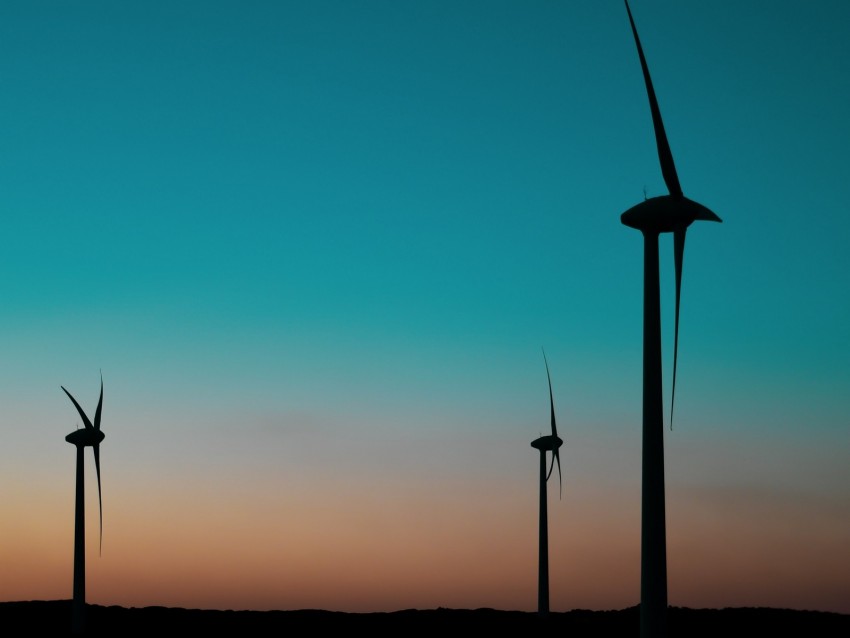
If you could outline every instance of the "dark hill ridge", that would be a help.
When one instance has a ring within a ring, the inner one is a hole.
[[[470,610],[460,609],[404,610],[389,612],[353,613],[316,610],[262,611],[206,610],[161,607],[127,608],[116,606],[87,605],[87,634],[138,635],[144,634],[183,635],[206,632],[216,635],[258,636],[272,634],[298,636],[330,631],[367,632],[372,636],[392,636],[439,632],[441,636],[476,635],[483,631],[501,635],[505,633],[523,636],[538,629],[555,630],[570,638],[621,636],[639,638],[639,607],[607,611],[574,610],[565,612],[553,612],[544,618],[532,612],[506,611],[485,608]],[[810,638],[850,637],[850,614],[766,608],[697,609],[670,607],[668,638],[717,638],[796,636]],[[70,600],[54,601],[0,602],[0,630],[5,635],[70,635]]]

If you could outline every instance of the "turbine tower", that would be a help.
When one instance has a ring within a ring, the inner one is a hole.
[[[673,232],[675,272],[675,312],[673,377],[671,395],[671,427],[676,377],[682,267],[686,230],[695,220],[721,222],[714,212],[684,196],[680,185],[647,65],[629,5],[625,0],[626,7],[642,69],[651,112],[661,170],[669,194],[647,199],[623,213],[620,218],[623,224],[641,231],[644,241],[643,390],[641,565],[640,625],[642,638],[662,638],[666,637],[667,591],[665,498],[659,270],[659,234]]]
[[[559,487],[561,479],[561,472],[559,450],[563,442],[557,435],[556,423],[551,381],[549,370],[544,351],[543,355],[546,368],[549,385],[551,416],[551,435],[542,436],[532,442],[531,446],[540,451],[540,494],[539,517],[539,562],[538,585],[538,615],[546,615],[549,611],[548,540],[547,487],[547,482],[557,461],[559,472]],[[546,453],[552,452],[552,460],[547,473]]]
[[[100,398],[96,410],[93,424],[77,401],[64,387],[60,386],[73,403],[82,418],[85,427],[68,434],[65,439],[76,446],[76,492],[73,583],[72,628],[73,633],[83,633],[85,625],[85,531],[84,464],[83,449],[90,445],[93,450],[98,486],[98,492],[100,511],[100,545],[102,549],[102,508],[99,446],[105,437],[101,429],[101,416],[103,396],[103,384],[101,376]]]

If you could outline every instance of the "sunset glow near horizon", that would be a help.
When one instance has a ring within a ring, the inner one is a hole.
[[[63,437],[82,424],[62,385],[93,415],[103,372],[103,552],[98,556],[97,488],[91,450],[86,450],[87,602],[101,605],[353,611],[481,607],[533,611],[537,604],[538,454],[529,443],[549,430],[549,398],[542,348],[549,362],[560,437],[564,493],[559,497],[556,472],[549,484],[550,609],[624,609],[639,603],[643,241],[619,216],[642,198],[665,194],[639,62],[622,0],[583,2],[190,2],[6,2],[0,10],[0,199],[5,227],[0,235],[3,445],[0,451],[0,601],[71,598],[75,452]],[[724,223],[694,225],[685,249],[675,419],[669,428],[674,283],[672,239],[661,237],[661,263],[669,605],[701,608],[759,606],[850,612],[850,231],[848,166],[850,79],[850,3],[632,1],[632,5],[684,193],[718,213]]]

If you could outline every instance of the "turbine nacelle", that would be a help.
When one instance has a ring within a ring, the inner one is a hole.
[[[78,446],[98,446],[106,436],[101,430],[97,430],[93,428],[85,428],[76,430],[65,437],[66,441]]]
[[[647,199],[632,207],[621,215],[621,220],[624,225],[646,232],[665,233],[685,229],[695,221],[706,221],[721,222],[720,218],[712,211],[706,207],[684,196],[663,195]]]
[[[563,440],[559,437],[555,435],[546,435],[540,437],[532,442],[531,446],[536,449],[546,452],[555,452],[562,446]]]

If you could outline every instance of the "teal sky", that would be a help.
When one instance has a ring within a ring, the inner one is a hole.
[[[62,438],[80,423],[60,384],[93,413],[103,371],[104,554],[90,571],[92,601],[107,604],[353,609],[485,606],[535,608],[537,456],[528,443],[548,429],[548,398],[541,346],[549,361],[563,447],[564,499],[551,501],[552,609],[621,607],[638,602],[642,240],[619,216],[644,197],[665,194],[640,67],[622,1],[541,1],[4,2],[0,10],[0,394],[7,444],[0,452],[0,506],[8,512],[1,552],[43,579],[0,590],[0,600],[70,597],[73,451]],[[850,538],[850,186],[847,153],[850,143],[850,3],[836,1],[799,2],[633,0],[632,6],[685,195],[715,210],[724,224],[694,224],[685,253],[675,427],[666,433],[670,603],[700,606],[761,604],[848,611],[850,562],[837,551]],[[324,583],[305,558],[301,582],[316,582],[314,599],[263,589],[265,564],[220,567],[251,586],[192,599],[190,579],[173,591],[160,590],[152,567],[146,591],[114,585],[138,579],[127,556],[147,556],[135,533],[190,554],[192,505],[210,514],[212,543],[222,527],[245,543],[262,528],[281,532],[263,554],[273,566],[300,553],[283,530],[295,519],[309,528],[316,510],[355,512],[360,498],[383,514],[354,525],[379,545],[352,543],[352,522],[339,513],[316,518],[317,538],[340,554],[336,571],[358,585],[358,602]],[[463,592],[398,585],[393,596],[360,581],[344,568],[363,554],[396,561],[414,581],[419,563],[406,563],[405,520],[422,533],[417,556],[477,542],[488,548],[450,566],[484,573]],[[666,417],[672,354],[672,240],[661,238]],[[525,524],[514,534],[498,534],[506,520]],[[617,582],[608,562],[626,566]]]

